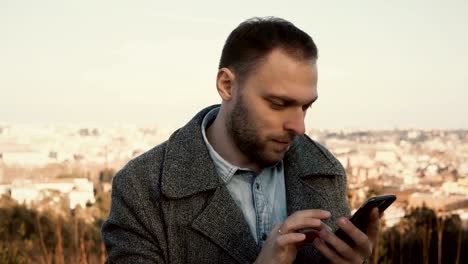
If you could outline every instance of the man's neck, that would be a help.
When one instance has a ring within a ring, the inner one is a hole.
[[[232,138],[229,134],[226,128],[226,116],[221,106],[217,116],[213,122],[206,130],[206,135],[209,142],[216,152],[227,161],[232,164],[238,167],[245,168],[250,168],[256,171],[260,171],[261,169],[259,165],[252,162],[243,154],[234,142]]]

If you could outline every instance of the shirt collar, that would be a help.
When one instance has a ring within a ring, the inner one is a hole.
[[[210,156],[214,163],[217,172],[220,177],[225,184],[227,184],[236,172],[240,168],[230,163],[223,158],[217,153],[209,142],[206,135],[206,130],[212,123],[215,119],[220,108],[219,107],[213,109],[207,113],[202,122],[201,128],[203,139],[208,149]]]

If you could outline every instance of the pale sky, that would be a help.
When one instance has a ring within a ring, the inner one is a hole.
[[[203,107],[220,102],[215,85],[218,62],[223,44],[229,33],[242,21],[253,16],[277,16],[289,20],[312,36],[319,49],[319,99],[306,118],[307,127],[320,129],[335,128],[468,128],[468,0],[432,0],[302,1],[80,1],[38,1],[0,0],[0,123],[52,124],[57,123],[133,123],[166,126],[181,126]]]

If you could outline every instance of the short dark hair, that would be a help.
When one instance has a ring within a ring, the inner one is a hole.
[[[246,79],[253,69],[261,63],[261,62],[273,49],[280,48],[296,58],[304,60],[313,60],[317,59],[318,53],[316,45],[310,36],[290,22],[281,18],[273,17],[254,17],[243,22],[236,28],[231,33],[228,37],[223,48],[219,65],[219,69],[226,67],[230,69],[234,72],[241,82]]]

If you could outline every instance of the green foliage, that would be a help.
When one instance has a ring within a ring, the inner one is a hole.
[[[97,221],[100,227],[101,226],[103,221],[107,216],[109,211],[110,211],[110,206],[111,200],[110,193],[98,192],[95,198],[96,200],[95,204],[94,205],[98,210],[97,209],[97,214],[95,215],[96,219],[96,223]]]
[[[58,241],[61,241],[61,250],[65,263],[83,263],[83,253],[86,257],[88,263],[96,263],[90,260],[97,260],[102,253],[101,248],[100,226],[97,226],[95,222],[87,223],[81,218],[79,214],[75,216],[69,215],[58,215],[52,211],[45,211],[39,212],[33,209],[30,209],[23,205],[13,204],[9,202],[0,204],[4,205],[8,204],[8,207],[0,207],[0,263],[40,263],[46,254],[52,257],[53,260],[58,246]],[[60,234],[60,240],[58,240],[58,234]],[[45,249],[41,246],[44,245]]]
[[[412,209],[399,223],[399,224],[383,232],[383,244],[378,263],[438,263],[438,234],[440,233],[442,238],[441,263],[456,263],[457,251],[459,251],[460,256],[458,263],[468,263],[468,252],[462,250],[468,248],[468,231],[462,229],[460,217],[456,215],[438,216],[433,210],[426,207]]]
[[[4,242],[0,242],[0,263],[11,264],[19,264],[28,263],[27,259],[24,255],[23,253],[19,252],[17,247],[13,247],[9,248]]]
[[[76,209],[73,213],[57,215],[51,211],[44,211],[40,212],[15,203],[7,197],[0,198],[0,263],[40,263],[46,253],[54,259],[58,246],[62,246],[62,255],[65,263],[83,263],[82,259],[84,250],[89,263],[98,263],[102,253],[100,231],[101,226],[109,211],[110,199],[109,193],[97,192],[96,201],[92,208],[82,209]],[[441,244],[441,263],[456,263],[457,254],[459,254],[458,263],[468,263],[468,252],[464,249],[468,248],[468,231],[462,229],[461,220],[458,215],[441,215],[426,207],[412,209],[397,225],[381,232],[380,240],[374,263],[438,263],[438,249]],[[94,222],[87,222],[80,216],[91,211]],[[438,232],[442,233],[442,244],[438,243]],[[46,252],[40,247],[43,242]]]
[[[85,177],[83,175],[79,173],[73,172],[74,173],[69,173],[61,174],[57,175],[57,178],[60,179],[70,179],[77,178],[81,178]]]
[[[34,232],[34,223],[33,221],[36,215],[36,212],[29,210],[23,205],[17,205],[13,207],[0,208],[0,215],[3,215],[0,219],[0,238],[2,238],[2,241],[8,241],[17,237],[21,239],[27,239],[31,237]]]
[[[110,183],[111,182],[113,177],[116,173],[114,169],[112,169],[106,168],[108,169],[103,169],[103,170],[99,172],[99,180],[101,183],[106,182]]]

